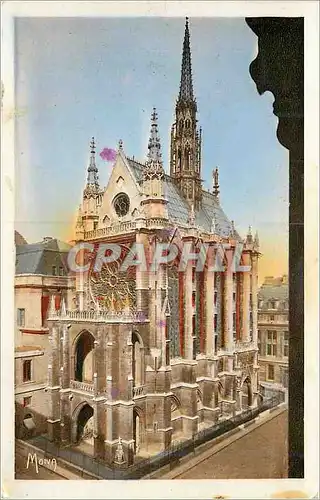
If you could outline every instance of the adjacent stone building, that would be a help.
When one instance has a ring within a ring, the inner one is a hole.
[[[272,391],[272,388],[288,388],[288,366],[289,344],[289,323],[288,319],[289,307],[288,276],[284,275],[278,278],[270,277],[266,277],[262,286],[260,287],[258,297],[258,331],[259,363],[260,367],[259,374],[259,380],[266,393]]]
[[[14,292],[15,290],[15,370],[16,436],[24,437],[37,433],[46,432],[47,428],[48,406],[49,400],[46,391],[48,367],[48,334],[47,315],[49,302],[52,297],[58,310],[62,297],[67,297],[74,287],[74,278],[68,277],[67,256],[70,246],[56,239],[46,238],[40,243],[28,244],[20,234],[16,232],[16,270]]]
[[[214,169],[212,191],[205,191],[202,186],[201,131],[197,124],[197,104],[193,92],[189,27],[187,19],[184,36],[180,87],[175,109],[175,122],[171,130],[170,174],[166,173],[162,159],[156,109],[152,111],[147,161],[141,163],[126,155],[121,140],[107,188],[101,190],[95,159],[95,140],[91,142],[87,182],[79,209],[76,230],[75,258],[86,270],[74,273],[76,283],[75,300],[65,296],[58,311],[52,298],[48,317],[50,348],[47,393],[49,397],[48,430],[51,439],[66,445],[84,443],[91,453],[113,466],[128,466],[138,457],[168,448],[173,441],[190,437],[200,429],[259,403],[257,324],[258,317],[257,282],[259,247],[258,237],[252,238],[251,229],[243,240],[223,211],[220,200],[218,171]],[[160,244],[176,248],[176,256],[169,262],[162,262],[153,268],[151,264]],[[214,271],[207,260],[201,270],[197,267],[205,243],[215,263],[221,247],[226,247],[221,264]],[[121,249],[115,259],[111,245]],[[230,265],[239,255],[239,267]],[[179,268],[181,261],[185,261],[184,269]],[[102,265],[96,270],[97,259]],[[143,256],[137,250],[143,246]],[[142,265],[145,255],[147,268]],[[124,261],[131,263],[123,269]]]

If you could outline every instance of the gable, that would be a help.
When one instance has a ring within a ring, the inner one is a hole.
[[[138,183],[130,167],[129,163],[123,153],[119,152],[111,173],[107,186],[104,193],[102,203],[99,212],[99,219],[98,228],[102,228],[119,221],[130,221],[137,215],[140,207],[141,195],[141,191]],[[120,217],[116,212],[114,203],[115,199],[121,194],[127,195],[129,199],[129,209],[126,215]]]

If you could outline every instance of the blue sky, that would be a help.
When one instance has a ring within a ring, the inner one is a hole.
[[[91,135],[96,137],[98,153],[105,147],[115,148],[121,137],[127,155],[143,160],[146,154],[152,107],[157,107],[165,166],[168,170],[169,133],[174,116],[174,106],[179,87],[184,18],[17,18],[15,28],[16,105],[20,112],[16,125],[16,227],[31,243],[49,235],[67,240],[72,234],[71,228],[75,211],[80,202],[85,181]],[[203,152],[202,175],[205,187],[211,187],[211,170],[218,165],[220,173],[221,202],[229,218],[235,220],[236,228],[244,235],[249,224],[259,231],[262,253],[260,279],[266,274],[279,274],[287,271],[288,219],[288,153],[276,139],[277,118],[272,114],[273,96],[268,93],[260,97],[249,74],[249,65],[257,53],[257,38],[242,18],[190,18],[190,25],[194,89],[198,104],[198,118],[203,130]],[[101,184],[106,185],[111,166],[97,156]]]

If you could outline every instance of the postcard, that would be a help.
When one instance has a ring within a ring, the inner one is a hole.
[[[318,116],[314,114],[319,92],[317,67],[318,3],[312,2],[56,2],[3,2],[2,115],[2,391],[3,498],[316,498],[318,481],[318,247]]]

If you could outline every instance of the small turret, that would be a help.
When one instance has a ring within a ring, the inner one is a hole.
[[[147,160],[143,169],[143,187],[142,187],[145,198],[143,201],[143,208],[146,218],[152,217],[167,218],[168,215],[166,206],[167,202],[164,195],[164,172],[162,158],[160,137],[158,129],[158,116],[155,108],[154,107],[151,116],[151,124],[150,135],[148,143],[148,149]]]
[[[253,243],[252,230],[251,226],[249,226],[247,235],[246,239],[246,243],[248,244],[252,244]]]

